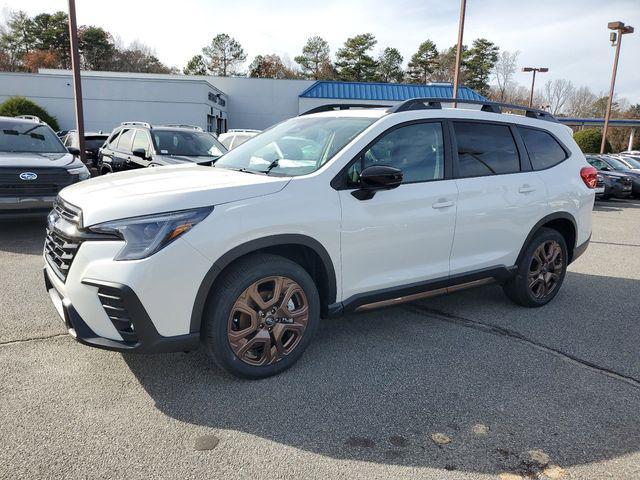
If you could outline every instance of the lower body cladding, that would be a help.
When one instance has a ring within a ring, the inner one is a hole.
[[[123,242],[111,241],[84,242],[80,245],[65,278],[61,278],[58,270],[53,268],[45,256],[44,280],[46,288],[56,309],[74,338],[83,344],[111,350],[146,353],[187,351],[199,348],[199,325],[193,326],[191,320],[193,306],[197,291],[192,278],[203,277],[210,266],[209,262],[187,243],[179,239],[164,250],[174,250],[169,258],[163,250],[146,259],[134,261],[113,261]],[[180,259],[178,265],[170,259]]]

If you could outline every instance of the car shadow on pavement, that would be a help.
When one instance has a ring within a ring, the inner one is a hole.
[[[4,220],[0,220],[0,251],[31,255],[41,255],[43,250],[44,241],[46,233],[46,215],[41,218],[37,218],[13,221]]]
[[[637,343],[640,333],[637,317],[638,280],[569,273],[564,287],[552,304],[540,309],[525,309],[510,304],[496,285],[420,303],[323,321],[314,341],[299,363],[281,375],[258,381],[244,381],[228,376],[211,365],[202,350],[186,354],[144,356],[124,355],[125,360],[161,412],[181,421],[218,430],[234,430],[329,457],[408,466],[421,466],[470,472],[534,474],[548,462],[564,468],[615,458],[638,450],[640,442],[640,379]]]
[[[627,208],[640,208],[640,199],[612,199],[608,200],[597,200],[594,204],[594,211],[608,212],[611,211],[621,211]]]

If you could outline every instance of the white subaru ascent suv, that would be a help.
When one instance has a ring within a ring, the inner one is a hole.
[[[85,181],[62,190],[49,217],[44,253],[46,289],[71,334],[83,344],[126,352],[190,351],[202,344],[214,361],[233,375],[258,379],[281,372],[299,359],[311,341],[321,317],[381,307],[492,282],[500,283],[509,299],[526,307],[540,307],[553,299],[561,287],[568,264],[585,251],[590,238],[596,174],[572,138],[571,131],[544,111],[486,102],[460,101],[455,109],[448,107],[452,99],[413,99],[388,109],[359,109],[327,106],[327,111],[292,118],[274,126],[219,158],[212,167],[193,164],[129,171]],[[505,113],[506,109],[524,111],[524,115]]]

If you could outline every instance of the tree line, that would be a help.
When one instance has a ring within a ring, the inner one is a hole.
[[[9,13],[5,24],[0,25],[0,71],[23,71],[36,72],[40,68],[54,68],[69,69],[71,65],[68,24],[68,17],[65,12],[43,13],[31,17],[23,11],[15,11]],[[78,31],[81,68],[88,70],[99,70],[153,73],[178,73],[177,69],[169,67],[159,60],[151,48],[137,41],[126,46],[112,36],[108,31],[96,26],[79,26]]]
[[[439,51],[435,43],[428,39],[421,43],[404,68],[404,59],[398,48],[386,47],[375,56],[374,49],[378,42],[372,33],[359,34],[347,39],[342,47],[337,50],[333,60],[328,42],[320,36],[314,36],[308,39],[299,55],[295,56],[293,62],[276,54],[257,55],[250,63],[246,72],[242,70],[248,57],[241,44],[226,33],[215,35],[209,45],[205,46],[200,53],[192,57],[183,70],[184,74],[225,76],[232,75],[244,75],[260,78],[278,78],[375,82],[406,82],[411,83],[452,82],[454,73],[456,46]],[[461,63],[461,82],[481,93],[489,93],[491,73],[498,59],[499,47],[489,40],[481,38],[473,41],[471,47],[463,46],[463,55]]]

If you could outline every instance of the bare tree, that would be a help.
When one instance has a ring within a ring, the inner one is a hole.
[[[562,113],[567,102],[573,94],[575,87],[571,81],[564,79],[548,80],[544,86],[542,92],[538,95],[546,108],[548,106],[549,111],[554,115]]]
[[[598,97],[586,86],[581,86],[574,91],[567,103],[566,113],[570,116],[575,117],[590,117],[595,115],[595,111],[596,109],[595,104]]]
[[[503,102],[507,99],[507,91],[515,89],[516,85],[513,79],[513,77],[517,69],[518,57],[520,52],[518,51],[511,52],[503,51],[500,55],[492,73],[492,75],[496,82],[495,94],[498,101]]]

